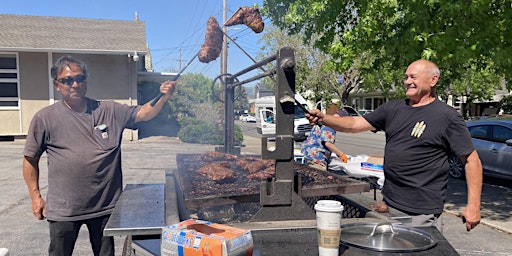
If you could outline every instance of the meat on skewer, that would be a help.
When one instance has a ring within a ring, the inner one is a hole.
[[[204,42],[202,46],[198,55],[199,61],[203,63],[208,63],[214,60],[219,57],[222,49],[223,38],[223,34],[220,27],[218,23],[214,17],[209,17],[207,24],[207,28]]]
[[[262,32],[264,28],[264,23],[258,8],[254,7],[244,6],[238,9],[235,13],[225,24],[225,26],[231,26],[235,25],[244,24],[250,28],[256,33]]]

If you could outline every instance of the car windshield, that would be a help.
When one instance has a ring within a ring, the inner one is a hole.
[[[296,105],[295,106],[294,115],[296,120],[297,119],[305,118],[305,113],[300,106]],[[305,104],[302,105],[307,109],[307,105]]]

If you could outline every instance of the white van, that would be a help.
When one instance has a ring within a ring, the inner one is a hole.
[[[270,137],[275,136],[276,128],[275,119],[275,96],[267,96],[255,99],[255,111],[257,127],[257,132],[262,135],[266,137]],[[300,107],[295,104],[294,134],[294,140],[300,142],[305,140],[309,134],[312,128],[308,120],[305,116],[304,111]],[[310,109],[309,108],[304,98],[299,94],[295,94],[295,99],[303,105],[306,109]]]

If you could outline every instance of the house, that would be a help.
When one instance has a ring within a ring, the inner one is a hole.
[[[159,81],[162,77],[146,76],[146,70],[152,66],[145,61],[149,51],[146,40],[146,30],[144,22],[138,20],[136,15],[134,21],[32,16],[0,14],[0,119],[2,123],[0,127],[0,137],[23,137],[27,134],[30,122],[34,114],[42,108],[61,100],[59,94],[54,88],[50,75],[50,70],[54,61],[63,55],[69,54],[82,60],[87,64],[89,73],[87,96],[100,100],[111,100],[130,105],[137,105],[137,83],[144,77]],[[137,131],[126,130],[123,135],[124,139],[137,139]]]

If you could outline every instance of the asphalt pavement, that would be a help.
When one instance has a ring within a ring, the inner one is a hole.
[[[48,226],[46,221],[39,221],[30,213],[31,202],[22,175],[22,153],[24,140],[17,140],[13,142],[0,142],[0,248],[8,248],[10,256],[19,255],[47,255],[48,241]],[[505,187],[498,190],[503,194],[497,195],[486,195],[484,190],[482,209],[483,215],[482,224],[472,231],[468,233],[458,216],[465,203],[465,193],[462,188],[449,192],[453,194],[447,205],[444,217],[444,227],[443,234],[460,255],[512,255],[512,212],[508,206],[512,193]],[[124,184],[142,184],[165,183],[165,170],[176,166],[175,156],[179,153],[201,153],[214,150],[215,146],[182,143],[176,137],[151,137],[136,141],[124,141],[122,145],[123,154]],[[91,255],[87,229],[82,227],[75,249],[74,255]],[[261,154],[261,138],[245,136],[241,153],[256,154]],[[46,158],[41,159],[41,169],[40,186],[44,195],[47,188],[47,177]],[[116,255],[122,255],[125,237],[115,237],[116,245]],[[373,200],[373,191],[360,194],[369,200]],[[377,198],[382,198],[378,191]]]

